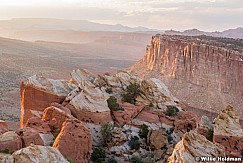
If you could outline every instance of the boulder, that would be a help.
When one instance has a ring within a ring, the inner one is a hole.
[[[122,128],[119,128],[115,127],[112,132],[111,135],[111,140],[107,143],[109,147],[115,146],[119,146],[124,144],[125,143],[127,139],[126,140],[126,135],[122,132]]]
[[[131,123],[132,119],[136,117],[145,107],[146,106],[142,104],[138,105],[134,105],[129,103],[120,103],[120,106],[125,110],[113,111],[112,110],[112,114],[114,118],[114,121],[118,123],[121,126],[125,125],[123,124],[127,124]]]
[[[26,147],[30,145],[31,144],[40,145],[44,145],[44,143],[40,136],[38,131],[32,128],[28,127],[24,128],[22,128],[16,131],[17,134],[21,137],[22,141],[22,147]]]
[[[18,150],[22,148],[22,141],[19,135],[18,135],[13,131],[9,131],[7,132],[6,132],[0,135],[0,150],[7,150],[11,152],[14,151]]]
[[[214,130],[213,141],[222,145],[225,147],[226,153],[228,156],[233,154],[234,155],[239,154],[237,155],[241,155],[241,153],[243,150],[243,130],[240,125],[239,121],[239,117],[237,112],[232,106],[228,106],[223,110],[221,111],[217,118],[214,119]]]
[[[42,120],[46,123],[48,123],[52,130],[57,129],[61,129],[63,123],[68,119],[74,119],[74,117],[66,112],[62,110],[59,108],[52,106],[47,108],[46,108],[43,113],[42,118]]]
[[[168,144],[167,136],[165,132],[161,129],[159,130],[152,130],[151,133],[148,134],[148,138],[150,146],[154,149],[156,150],[161,149],[164,147],[166,147]]]
[[[224,151],[224,147],[218,144],[215,144],[207,140],[206,138],[195,131],[193,130],[191,130],[191,131],[184,134],[181,141],[177,143],[175,147],[171,156],[169,157],[168,162],[169,163],[179,163],[177,162],[184,163],[196,163],[201,160],[196,161],[196,156],[197,158],[205,156],[212,157],[224,157],[225,155]],[[216,161],[214,161],[217,163],[220,163]],[[209,162],[211,161],[207,161],[205,162]]]
[[[48,147],[36,145],[31,144],[31,145],[25,148],[19,150],[15,152],[11,155],[4,155],[0,154],[0,162],[3,163],[69,163],[61,154],[58,150],[52,147]]]
[[[76,163],[85,163],[89,161],[92,151],[92,137],[89,131],[80,121],[76,120],[68,119],[70,120],[67,120],[63,123],[62,128],[59,134],[55,140],[53,146],[57,149],[67,158],[74,161]]]
[[[73,84],[67,81],[60,80],[46,79],[48,78],[39,77],[35,75],[35,76],[30,77],[27,81],[23,81],[21,84],[20,91],[21,105],[21,109],[20,126],[23,128],[26,124],[28,119],[34,116],[40,117],[45,108],[49,106],[53,102],[61,103],[65,98],[68,94],[71,91],[77,87]]]

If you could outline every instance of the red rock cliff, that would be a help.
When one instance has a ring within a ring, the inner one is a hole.
[[[151,44],[147,46],[144,58],[134,65],[131,70],[135,71],[144,76],[145,78],[153,76],[161,79],[167,84],[174,95],[183,101],[188,102],[195,107],[206,109],[211,111],[215,111],[229,104],[233,105],[239,110],[243,105],[243,61],[242,46],[237,44],[236,45],[232,44],[233,39],[225,40],[231,43],[224,44],[224,39],[203,36],[199,37],[173,36],[157,35],[152,37]]]

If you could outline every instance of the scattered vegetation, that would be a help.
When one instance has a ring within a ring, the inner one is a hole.
[[[209,141],[213,141],[214,130],[213,129],[209,129],[209,133],[207,138]]]
[[[150,102],[149,106],[150,108],[154,107],[153,103]]]
[[[6,149],[4,150],[0,150],[0,153],[8,154],[12,154],[14,152],[9,150],[10,149]]]
[[[134,138],[133,136],[129,142],[129,145],[131,149],[133,149],[138,150],[140,147],[140,142],[138,137],[136,136],[134,136]]]
[[[113,127],[113,125],[108,123],[107,123],[101,126],[101,134],[103,139],[105,143],[106,144],[111,138]]]
[[[112,88],[107,88],[105,91],[110,94],[113,93]]]
[[[178,111],[179,113],[179,109],[175,106],[169,105],[168,107],[167,105],[167,110],[165,114],[168,116],[176,116],[177,114]]]
[[[141,158],[137,157],[132,157],[130,161],[132,163],[145,163]]]
[[[137,103],[136,102],[136,99],[142,92],[139,85],[137,84],[133,84],[129,85],[126,89],[126,93],[122,95],[122,101],[127,102],[133,104]]]
[[[104,150],[102,148],[96,147],[96,149],[95,147],[91,156],[91,161],[93,161],[95,163],[101,163],[105,162],[106,154]]]
[[[140,138],[144,139],[142,138],[144,138],[147,143],[147,136],[149,132],[148,126],[145,124],[144,124],[140,127],[139,134]]]
[[[117,111],[122,109],[120,105],[117,103],[117,99],[113,96],[111,96],[107,99],[108,107],[109,107],[111,111]]]

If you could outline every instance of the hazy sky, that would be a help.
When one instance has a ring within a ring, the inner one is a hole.
[[[243,0],[5,0],[7,1],[2,0],[0,3],[0,19],[23,18],[27,17],[72,19],[90,20],[95,22],[99,22],[113,24],[121,24],[131,26],[143,26],[151,28],[164,29],[174,29],[178,30],[196,28],[209,31],[222,30],[230,28],[243,27]]]

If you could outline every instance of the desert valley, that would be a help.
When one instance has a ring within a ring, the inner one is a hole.
[[[243,27],[238,27],[222,31],[206,32],[196,29],[192,29],[181,31],[152,29],[144,27],[130,27],[118,24],[112,25],[82,20],[73,20],[46,18],[17,18],[9,20],[0,20],[0,163],[7,163],[67,163],[121,163],[125,162],[138,163],[185,163],[208,162],[243,162]]]

